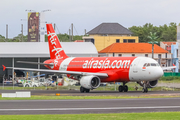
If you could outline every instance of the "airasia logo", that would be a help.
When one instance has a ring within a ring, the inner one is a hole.
[[[52,48],[51,52],[55,52],[56,59],[59,59],[64,58],[60,56],[60,52],[64,49],[60,48],[56,48],[56,40],[58,39],[55,38],[56,34],[54,33],[50,33],[50,31],[48,31],[48,36],[50,36],[50,40],[49,38],[51,45],[53,46],[53,50]]]
[[[83,63],[83,68],[100,68],[98,69],[102,68],[106,68],[104,69],[111,68],[129,68],[130,64],[131,61],[129,60],[115,60],[111,62],[111,61],[106,58],[105,60],[93,60],[93,58],[90,60],[86,60],[84,64]]]

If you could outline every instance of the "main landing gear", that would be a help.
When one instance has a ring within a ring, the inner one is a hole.
[[[141,92],[146,93],[148,92],[147,84],[147,81],[144,81],[143,84],[143,90],[142,88],[143,91]]]
[[[118,89],[120,93],[121,92],[127,92],[128,90],[128,86],[124,84],[126,84],[127,83],[123,83],[123,85],[120,85]]]
[[[90,92],[90,89],[87,89],[81,86],[80,88],[80,92],[83,93],[85,92],[88,93]]]

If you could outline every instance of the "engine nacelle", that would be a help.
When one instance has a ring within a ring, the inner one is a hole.
[[[157,85],[158,81],[159,80],[155,80],[153,81],[149,81],[147,85],[149,85],[146,87],[150,88],[153,88]]]
[[[158,82],[158,80],[153,80],[155,81],[147,81],[147,88],[152,88],[156,87],[156,86]],[[139,85],[143,87],[143,81],[139,82],[137,82]]]
[[[99,87],[100,85],[100,78],[96,76],[83,76],[80,80],[80,82],[81,86],[87,89],[95,89]]]

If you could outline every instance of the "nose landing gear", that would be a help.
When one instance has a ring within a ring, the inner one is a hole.
[[[127,84],[125,83],[124,82],[122,86],[121,84],[118,88],[119,92],[127,92],[128,90],[128,86],[124,84]]]
[[[146,93],[148,92],[147,84],[147,81],[144,81],[143,84],[143,91],[141,92]]]

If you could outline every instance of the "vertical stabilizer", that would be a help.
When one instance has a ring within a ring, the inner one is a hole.
[[[48,41],[49,45],[50,57],[52,59],[64,59],[68,57],[65,53],[62,47],[56,34],[53,28],[52,24],[46,24],[47,29]]]

